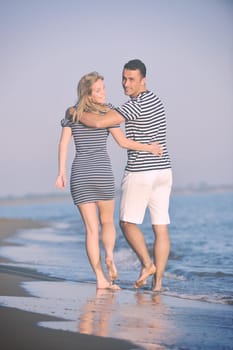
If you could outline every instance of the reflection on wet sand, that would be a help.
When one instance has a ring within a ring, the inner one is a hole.
[[[116,292],[109,290],[98,290],[94,297],[89,298],[81,310],[77,331],[81,333],[96,335],[106,337],[120,338],[131,341],[137,344],[147,350],[159,350],[166,349],[168,345],[174,344],[174,329],[171,317],[171,311],[168,306],[164,305],[160,295],[155,293],[139,291],[134,293],[135,305],[132,301],[132,291],[128,296],[125,290],[123,301],[120,295],[121,292]]]
[[[95,335],[106,337],[109,333],[109,322],[115,298],[115,295],[113,291],[104,289],[98,289],[95,297],[87,301],[83,308],[83,312],[80,317],[78,332],[86,334],[90,334]]]

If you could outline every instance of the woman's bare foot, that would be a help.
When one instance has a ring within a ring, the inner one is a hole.
[[[156,268],[154,264],[151,264],[150,267],[144,267],[142,270],[138,280],[135,282],[134,286],[135,288],[139,288],[145,284],[146,283],[146,279],[150,276],[154,274],[155,274],[156,270]]]
[[[160,278],[159,281],[156,277],[156,275],[155,275],[152,280],[152,291],[155,292],[161,292],[162,285],[162,281]]]
[[[113,260],[106,258],[105,260],[108,271],[110,282],[111,280],[111,283],[118,278],[118,273],[117,269]]]
[[[148,278],[144,279],[141,285],[143,286],[147,285],[147,279]],[[144,272],[145,268],[142,268],[140,274],[140,276],[144,274]]]
[[[121,290],[121,289],[118,285],[110,283],[107,281],[106,282],[98,283],[97,284],[96,289],[101,289],[116,290]]]
[[[121,290],[120,286],[119,286],[115,284],[110,284],[110,285],[109,289],[112,290]]]

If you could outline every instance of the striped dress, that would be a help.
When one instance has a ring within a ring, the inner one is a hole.
[[[70,182],[70,189],[73,201],[75,205],[102,200],[109,200],[115,198],[115,190],[114,177],[111,162],[107,150],[107,138],[109,134],[109,130],[105,128],[90,128],[85,126],[79,122],[73,123],[71,117],[67,110],[66,117],[61,122],[62,127],[70,127],[72,130],[72,134],[74,141],[76,153],[72,164]]]

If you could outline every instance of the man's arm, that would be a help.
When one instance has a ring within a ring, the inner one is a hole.
[[[123,116],[115,110],[111,110],[104,115],[96,115],[98,114],[84,112],[81,117],[80,122],[89,127],[98,128],[105,128],[113,126],[124,122],[125,120]]]

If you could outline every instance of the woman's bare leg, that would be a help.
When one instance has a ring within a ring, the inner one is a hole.
[[[109,288],[110,284],[104,273],[101,261],[100,249],[99,244],[99,225],[97,212],[95,203],[86,203],[78,206],[80,212],[86,229],[86,249],[88,258],[90,263],[93,270],[96,275],[97,283],[97,288]]]
[[[114,210],[115,204],[114,200],[108,200],[104,201],[98,201],[97,204],[99,211],[99,215],[101,226],[101,234],[103,245],[105,252],[105,260],[109,275],[110,281],[113,282],[118,277],[118,273],[114,261],[113,253],[115,244],[116,237],[116,233],[114,221]]]

